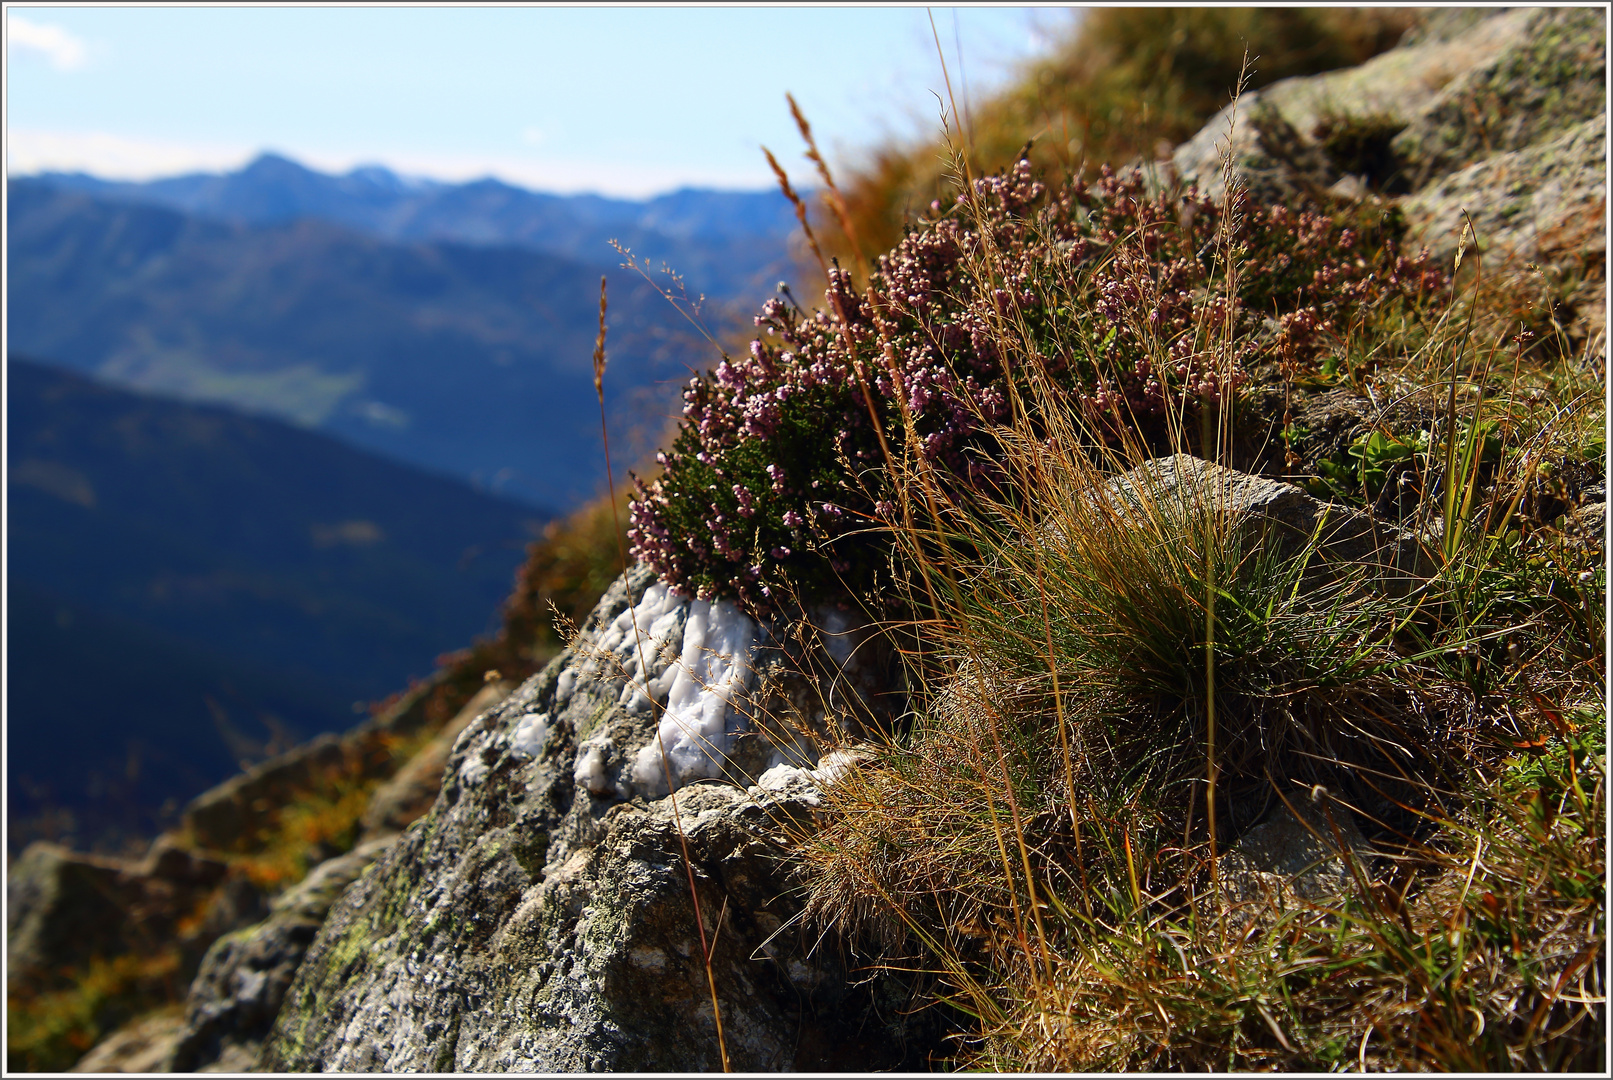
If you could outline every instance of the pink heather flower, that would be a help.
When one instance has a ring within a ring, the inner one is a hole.
[[[930,218],[877,261],[872,280],[859,287],[843,269],[831,274],[824,306],[810,313],[770,298],[755,321],[764,331],[742,356],[725,358],[713,373],[692,380],[685,394],[683,448],[660,456],[665,479],[634,515],[634,543],[706,593],[759,602],[744,566],[792,549],[779,534],[808,525],[807,518],[841,519],[865,505],[840,476],[805,483],[813,498],[786,485],[786,467],[734,453],[741,445],[768,445],[786,423],[809,422],[823,455],[849,460],[857,471],[880,461],[845,342],[864,360],[880,411],[900,438],[898,398],[905,399],[927,456],[966,484],[1002,482],[980,429],[1008,418],[1007,371],[1029,372],[1024,361],[999,353],[998,311],[1018,306],[1035,328],[1061,323],[1052,307],[1068,307],[1089,343],[1077,348],[1068,334],[1028,343],[1030,357],[1046,354],[1045,376],[1115,426],[1163,413],[1184,399],[1215,402],[1248,380],[1241,368],[1218,372],[1211,358],[1195,352],[1194,331],[1206,324],[1232,326],[1243,365],[1279,358],[1293,365],[1310,364],[1334,346],[1335,326],[1349,325],[1357,305],[1441,287],[1442,272],[1425,259],[1407,259],[1389,246],[1373,246],[1324,214],[1263,206],[1252,199],[1238,200],[1236,243],[1248,254],[1239,294],[1227,303],[1218,270],[1198,256],[1220,227],[1225,211],[1191,189],[1175,203],[1149,193],[1140,175],[1105,167],[1094,184],[1071,183],[1046,200],[1028,162],[979,181],[960,215],[936,201]],[[673,505],[713,505],[725,488],[734,491],[738,517],[705,538],[671,522]],[[990,228],[1003,261],[989,285],[970,275],[970,262],[983,251],[978,225]],[[1089,359],[1099,347],[1116,378],[1098,384]],[[761,515],[751,494],[769,490],[779,509]],[[693,494],[708,478],[694,463],[715,472],[722,485]],[[887,520],[900,509],[882,499],[872,509]],[[1168,360],[1156,363],[1155,342],[1165,343]],[[1274,316],[1281,332],[1263,333],[1264,320]],[[836,567],[868,563],[841,555]],[[812,394],[811,412],[799,399]]]

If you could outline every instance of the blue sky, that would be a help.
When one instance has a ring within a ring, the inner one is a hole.
[[[773,182],[758,147],[765,144],[807,178],[783,94],[794,92],[831,159],[846,160],[880,140],[934,131],[944,83],[924,7],[207,7],[89,7],[7,5],[7,174],[66,168],[131,179],[234,167],[268,149],[330,171],[378,162],[408,174],[455,180],[491,175],[533,188],[642,196],[684,185],[755,189]],[[1066,8],[932,8],[954,78],[977,97],[1067,29],[1074,15]]]

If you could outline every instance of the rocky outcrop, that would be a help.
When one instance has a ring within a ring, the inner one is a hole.
[[[1606,10],[1591,7],[1518,9],[1500,15],[1493,30],[1487,21],[1456,39],[1455,48],[1473,40],[1496,40],[1497,33],[1515,22],[1516,30],[1501,39],[1501,46],[1486,56],[1475,48],[1473,61],[1441,88],[1432,100],[1415,109],[1391,147],[1411,173],[1407,183],[1421,189],[1431,177],[1448,174],[1487,157],[1549,143],[1573,128],[1606,115]]]
[[[721,1068],[724,1043],[731,1068],[750,1071],[917,1065],[934,1043],[933,1017],[907,1015],[913,988],[897,977],[854,978],[835,951],[803,932],[786,857],[789,840],[809,827],[818,802],[814,775],[802,740],[771,737],[762,716],[783,717],[793,705],[802,725],[833,725],[837,706],[866,705],[882,657],[861,641],[790,643],[780,627],[730,633],[736,612],[671,597],[642,566],[612,586],[571,650],[466,729],[452,751],[438,803],[333,908],[287,996],[260,1065],[271,1070],[500,1071],[690,1070]],[[680,707],[685,725],[704,724],[701,761],[684,734],[663,727]],[[678,688],[691,663],[702,668],[703,687]],[[660,785],[640,765],[668,754]],[[825,672],[821,681],[783,674],[790,667]],[[718,1039],[712,985],[724,1034]],[[669,774],[677,791],[662,795]]]
[[[252,920],[262,908],[262,897],[246,882],[229,876],[226,864],[160,839],[143,860],[135,861],[75,853],[44,841],[33,844],[9,868],[7,887],[8,937],[8,983],[49,984],[59,971],[76,969],[98,958],[150,952],[153,940],[179,948],[181,970],[193,970],[208,942],[221,933]]]
[[[1510,265],[1543,264],[1568,282],[1573,336],[1605,352],[1606,83],[1606,11],[1601,7],[1500,9],[1440,12],[1403,45],[1353,69],[1285,80],[1246,94],[1175,151],[1163,172],[1202,186],[1218,199],[1223,190],[1222,155],[1228,154],[1249,189],[1267,200],[1379,198],[1402,215],[1410,244],[1423,244],[1444,261],[1453,257],[1469,214],[1482,252],[1493,252]]]
[[[1350,69],[1286,79],[1244,94],[1174,152],[1168,167],[1184,182],[1196,182],[1218,198],[1223,190],[1222,157],[1228,152],[1249,188],[1268,198],[1283,199],[1327,189],[1352,174],[1359,182],[1388,180],[1397,170],[1390,143],[1416,119],[1433,109],[1443,90],[1464,73],[1492,61],[1527,31],[1531,13],[1519,10],[1482,17],[1441,18],[1409,42]],[[1353,161],[1327,152],[1320,134],[1347,117],[1355,119],[1363,139],[1374,137],[1378,147],[1357,144]],[[1381,154],[1361,153],[1378,148]]]
[[[1605,168],[1607,127],[1605,115],[1562,128],[1552,137],[1509,152],[1489,155],[1422,188],[1402,203],[1402,211],[1430,250],[1443,257],[1453,257],[1465,221],[1470,221],[1483,250],[1494,250],[1516,260],[1532,261],[1544,258],[1583,257],[1589,250],[1605,253],[1603,222],[1607,189]]]
[[[168,1071],[242,1071],[255,1062],[289,985],[334,901],[377,857],[393,845],[400,831],[427,811],[438,793],[449,748],[468,724],[504,699],[513,687],[493,678],[388,780],[378,785],[361,820],[361,842],[352,850],[321,862],[303,880],[271,900],[267,919],[219,938],[206,954],[190,987],[182,1022],[177,1025],[161,1067]],[[231,807],[233,814],[219,818],[231,821],[242,806],[258,808],[264,789],[292,791],[318,778],[318,768],[346,764],[355,736],[342,740],[320,739],[211,792],[196,804]],[[372,723],[359,737],[397,728],[394,723]],[[242,793],[260,792],[249,800]]]
[[[830,769],[815,749],[844,736],[847,716],[895,688],[889,663],[841,618],[842,641],[791,642],[783,623],[759,627],[716,605],[677,599],[640,566],[613,585],[570,651],[465,728],[449,754],[438,802],[336,902],[285,998],[258,1067],[278,1071],[688,1071],[721,1068],[724,1043],[731,1067],[747,1071],[914,1066],[938,1043],[940,1017],[911,1011],[913,984],[889,974],[864,982],[826,941],[803,927],[790,864],[791,846],[814,831]],[[1296,487],[1176,455],[1150,462],[1115,482],[1116,493],[1189,501],[1211,493],[1249,541],[1308,548],[1328,564],[1380,563],[1379,587],[1415,575],[1421,548],[1396,526],[1314,499]],[[1307,895],[1338,885],[1345,864],[1302,821],[1275,815],[1249,832],[1227,863],[1240,889],[1270,886]],[[692,745],[667,725],[703,726],[704,761],[678,755]],[[664,754],[674,793],[640,767]],[[679,695],[692,665],[703,671],[702,694]],[[722,1023],[721,1042],[712,1008],[713,986]],[[795,734],[778,720],[797,716]],[[811,622],[837,625],[822,611]]]
[[[1330,187],[1349,174],[1370,187],[1387,185],[1394,193],[1421,190],[1437,179],[1492,156],[1550,142],[1577,126],[1605,114],[1605,15],[1596,8],[1526,8],[1454,13],[1435,18],[1405,43],[1355,68],[1283,80],[1244,94],[1173,153],[1169,167],[1185,182],[1195,181],[1217,195],[1222,190],[1221,159],[1227,152],[1252,190],[1280,200]]]
[[[174,1031],[171,1051],[156,1064],[165,1071],[242,1071],[253,1066],[294,975],[335,899],[380,855],[396,841],[395,833],[369,842],[314,869],[302,882],[272,900],[269,919],[219,938],[204,957],[190,990],[183,1021]]]

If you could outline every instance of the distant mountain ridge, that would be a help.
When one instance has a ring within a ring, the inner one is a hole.
[[[436,657],[489,630],[543,516],[516,504],[372,455],[322,435],[275,421],[130,393],[13,356],[7,363],[9,626],[8,772],[14,822],[54,805],[73,807],[87,823],[108,812],[107,793],[116,789],[141,820],[166,798],[185,799],[239,767],[244,746],[285,728],[294,740],[353,723],[352,703],[377,699],[432,671]]]
[[[686,279],[691,292],[729,300],[766,290],[789,273],[788,239],[796,226],[793,208],[778,190],[739,192],[686,188],[642,201],[591,195],[558,195],[529,190],[490,178],[458,184],[402,177],[381,166],[362,167],[341,175],[325,174],[278,155],[264,153],[236,172],[193,174],[142,182],[104,180],[81,173],[46,172],[26,178],[51,187],[109,199],[163,206],[189,214],[254,225],[282,224],[305,218],[322,219],[387,241],[433,241],[525,247],[591,263],[614,265],[618,260],[609,243],[614,238],[654,266],[666,261]]]
[[[7,226],[9,327],[11,349],[133,388],[192,400],[217,402],[310,426],[419,467],[462,477],[535,505],[560,510],[594,494],[604,478],[591,360],[598,323],[600,277],[610,278],[608,395],[615,438],[642,426],[657,436],[690,369],[711,366],[715,353],[643,278],[605,262],[587,263],[530,248],[444,242],[392,242],[314,217],[256,225],[198,216],[136,200],[91,196],[32,180],[11,180]]]

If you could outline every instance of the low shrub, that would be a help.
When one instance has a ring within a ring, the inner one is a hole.
[[[732,597],[755,610],[780,589],[867,593],[888,578],[888,545],[875,532],[898,522],[900,502],[889,478],[887,453],[912,454],[963,486],[995,482],[1002,470],[991,432],[1027,406],[1031,379],[1048,379],[1114,444],[1128,430],[1157,445],[1173,419],[1191,429],[1199,409],[1244,384],[1251,370],[1274,364],[1292,375],[1313,370],[1329,354],[1346,350],[1368,320],[1392,324],[1405,339],[1425,331],[1424,310],[1448,287],[1448,277],[1425,259],[1400,253],[1390,224],[1343,221],[1316,209],[1295,210],[1238,199],[1226,210],[1195,192],[1151,192],[1144,174],[1104,172],[1092,186],[1077,179],[1050,192],[1024,159],[1010,171],[980,181],[951,208],[936,207],[879,265],[866,290],[835,268],[822,309],[807,314],[783,296],[769,301],[755,321],[762,331],[745,356],[729,356],[685,390],[685,421],[670,450],[660,455],[661,477],[639,486],[630,532],[634,554],[680,587],[702,597]],[[1230,237],[1231,264],[1213,243],[1222,230]],[[1231,365],[1217,365],[1215,349],[1237,356]],[[1010,335],[1024,354],[1003,350]]]

